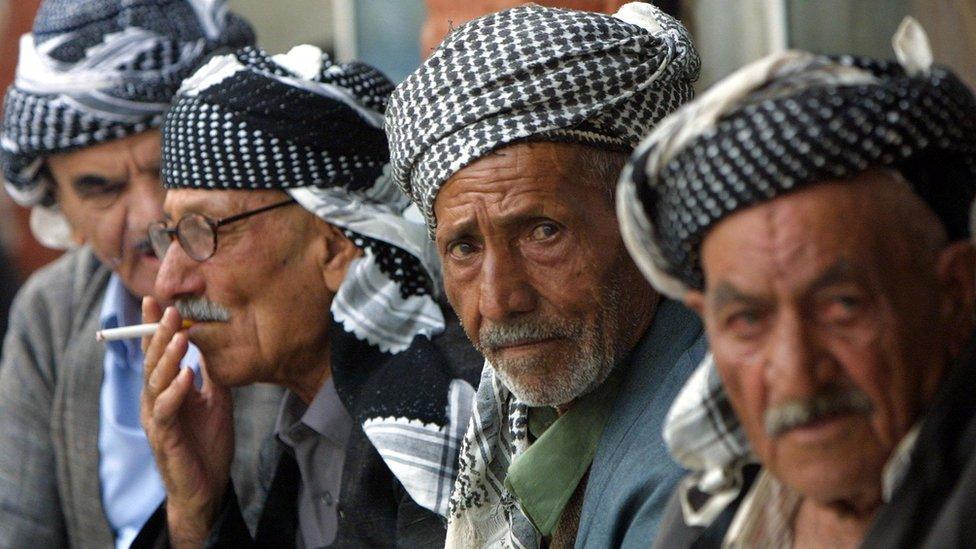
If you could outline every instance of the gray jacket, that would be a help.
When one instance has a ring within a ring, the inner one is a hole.
[[[88,247],[72,251],[32,276],[15,298],[0,365],[0,547],[56,546],[107,547],[114,545],[114,536],[106,518],[100,493],[98,439],[100,390],[103,377],[104,347],[93,339],[110,271],[99,262]],[[253,478],[261,442],[272,429],[281,390],[270,386],[256,386],[235,391],[235,429],[237,441],[234,481],[245,507],[245,518],[255,518],[264,497]]]

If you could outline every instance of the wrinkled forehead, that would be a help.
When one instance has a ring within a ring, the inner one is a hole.
[[[457,171],[441,188],[436,197],[434,206],[438,221],[437,234],[454,230],[458,224],[471,224],[476,218],[496,224],[503,224],[527,216],[541,216],[583,207],[584,184],[580,175],[580,146],[557,143],[523,143],[504,148],[486,155]]]
[[[233,215],[264,206],[288,197],[284,192],[273,190],[217,190],[179,188],[167,190],[164,206],[164,212],[167,218],[176,219],[188,213],[197,213],[215,218]]]
[[[895,212],[884,210],[880,204],[871,200],[871,186],[839,182],[830,182],[815,185],[736,212],[718,223],[705,236],[701,249],[707,293],[724,284],[752,291],[770,291],[774,288],[800,290],[842,265],[845,275],[856,276],[855,271],[874,271],[883,267],[878,263],[884,259],[884,250],[880,250],[885,235],[889,243],[895,243],[902,235],[888,233]],[[871,272],[860,272],[864,276],[871,276]]]

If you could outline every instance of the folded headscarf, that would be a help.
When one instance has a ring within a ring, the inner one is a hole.
[[[254,42],[253,32],[243,20],[228,11],[225,0],[162,0],[135,2],[120,0],[45,0],[38,10],[32,33],[21,36],[19,58],[14,81],[6,93],[0,142],[0,161],[8,192],[21,206],[35,206],[31,227],[42,242],[53,247],[66,247],[63,221],[54,207],[51,183],[41,169],[44,157],[140,133],[159,126],[173,96],[183,79],[190,75],[211,52],[221,47],[240,47]]]
[[[949,70],[934,65],[924,32],[914,20],[906,19],[893,41],[900,63],[851,56],[833,57],[794,51],[778,53],[744,67],[668,118],[639,146],[621,177],[616,200],[622,235],[636,263],[660,291],[679,300],[688,288],[703,289],[704,281],[698,253],[708,229],[730,214],[816,182],[852,177],[873,166],[896,169],[942,221],[951,240],[970,236],[970,211],[976,191],[976,102],[971,91]]]
[[[519,141],[551,141],[575,143],[629,153],[655,122],[692,97],[700,63],[686,30],[676,20],[647,3],[633,2],[611,15],[529,5],[485,16],[455,29],[429,58],[394,91],[386,118],[394,180],[420,209],[432,237],[436,223],[432,207],[439,189],[456,171],[492,151]],[[463,440],[458,479],[451,501],[447,547],[539,547],[542,537],[504,485],[509,463],[529,447],[525,431],[526,405],[513,396],[486,363],[475,401],[474,417]]]
[[[663,121],[634,154],[618,185],[617,209],[625,242],[638,265],[659,291],[679,299],[691,288],[702,289],[704,283],[698,251],[709,228],[737,211],[820,181],[848,178],[875,166],[896,168],[944,223],[950,239],[971,236],[970,213],[976,191],[976,103],[971,92],[948,70],[932,65],[932,55],[923,31],[914,20],[906,19],[893,39],[899,63],[852,57],[829,57],[794,51],[779,53],[745,67]],[[706,527],[742,490],[744,465],[757,461],[715,368],[712,356],[706,357],[675,400],[665,421],[664,438],[674,459],[692,472],[677,488],[686,524]]]
[[[445,329],[444,317],[435,299],[440,284],[439,261],[418,215],[407,212],[409,201],[394,187],[387,174],[389,154],[383,130],[383,112],[393,84],[373,67],[359,62],[336,64],[318,48],[300,45],[284,55],[273,56],[253,47],[213,58],[183,83],[164,122],[162,176],[167,189],[244,190],[279,189],[291,195],[302,207],[339,229],[364,253],[352,262],[331,306],[332,319],[346,332],[334,337],[333,344],[354,339],[367,345],[343,345],[352,371],[334,372],[339,392],[371,412],[357,418],[384,460],[418,504],[445,515],[456,464],[443,456],[454,456],[469,413],[471,385],[445,377],[431,376],[429,364],[417,364],[410,376],[423,380],[423,388],[411,385],[414,379],[400,379],[400,385],[385,384],[366,395],[344,390],[349,384],[370,386],[365,378],[390,374],[371,370],[394,357],[401,366],[417,353],[415,338],[431,339]],[[407,405],[396,407],[389,399],[376,396],[384,391],[398,393],[394,399]],[[411,395],[426,394],[421,407]]]
[[[566,141],[629,153],[657,121],[693,96],[692,84],[697,78],[701,63],[685,28],[676,20],[647,3],[635,2],[623,6],[615,16],[532,5],[520,7],[478,18],[454,30],[420,68],[399,85],[392,96],[387,121],[394,181],[419,206],[432,236],[436,223],[432,206],[442,184],[461,168],[494,150],[519,140]]]

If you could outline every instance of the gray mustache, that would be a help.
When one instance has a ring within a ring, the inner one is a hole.
[[[873,407],[867,395],[858,389],[832,389],[805,400],[797,400],[780,405],[767,411],[764,415],[764,426],[767,434],[772,437],[776,437],[794,428],[831,416],[850,413],[857,414],[865,414],[870,412]]]
[[[577,330],[558,322],[548,321],[541,321],[537,319],[523,319],[504,324],[483,325],[479,332],[479,346],[485,349],[495,349],[516,344],[555,338],[574,338],[577,334]]]
[[[230,318],[230,312],[225,308],[217,304],[202,297],[195,297],[193,298],[180,299],[176,301],[175,305],[182,318],[186,320],[205,322],[227,322]]]

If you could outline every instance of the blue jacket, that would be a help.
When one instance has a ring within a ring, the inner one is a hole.
[[[649,547],[655,538],[664,509],[674,488],[686,472],[670,457],[662,436],[663,422],[675,397],[706,353],[707,343],[702,326],[696,315],[677,302],[662,299],[650,328],[639,342],[630,358],[630,369],[617,397],[612,415],[608,420],[591,467],[576,539],[576,548]]]

